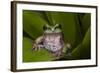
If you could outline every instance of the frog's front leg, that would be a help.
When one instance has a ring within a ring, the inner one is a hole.
[[[42,48],[44,48],[43,41],[43,37],[41,36],[37,38],[33,44],[32,50],[38,50]]]
[[[41,50],[39,49],[44,48],[44,45],[40,44],[38,44],[34,43],[32,48],[33,52],[35,50]]]

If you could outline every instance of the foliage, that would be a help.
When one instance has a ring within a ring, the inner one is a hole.
[[[91,43],[90,37],[91,37],[90,35],[91,31],[90,27],[91,21],[91,15],[88,13],[73,13],[69,12],[71,13],[65,12],[57,12],[41,11],[35,11],[23,10],[23,62],[32,62],[43,61],[47,61],[56,60],[53,56],[52,58],[52,54],[47,51],[48,50],[42,49],[38,51],[34,51],[33,53],[32,49],[32,45],[35,39],[43,34],[43,25],[46,24],[53,25],[57,23],[61,24],[63,33],[64,35],[64,40],[66,43],[70,43],[71,45],[71,56],[67,56],[67,52],[66,55],[61,59],[58,60],[70,60],[85,59],[89,59],[91,57],[90,54],[91,47],[90,43]]]

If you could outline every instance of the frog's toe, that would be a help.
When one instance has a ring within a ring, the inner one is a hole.
[[[54,55],[56,58],[60,58],[64,56],[63,52],[55,52]]]
[[[35,47],[34,48],[33,46],[32,51],[37,51],[39,49]]]

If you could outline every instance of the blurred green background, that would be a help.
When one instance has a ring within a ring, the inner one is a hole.
[[[35,39],[43,34],[43,25],[47,24],[49,25],[53,25],[57,23],[61,24],[63,33],[64,33],[64,40],[67,44],[67,42],[71,44],[71,56],[66,56],[67,54],[66,52],[66,55],[62,58],[58,60],[75,60],[86,59],[90,59],[91,57],[91,14],[89,13],[78,13],[64,12],[42,11],[23,10],[23,62],[32,62],[45,61],[49,61],[56,60],[55,57],[51,56],[53,55],[47,51],[48,50],[42,49],[38,51],[34,51],[33,53],[32,49],[32,45]]]

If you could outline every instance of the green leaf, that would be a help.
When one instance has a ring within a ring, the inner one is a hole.
[[[27,34],[33,38],[34,39],[35,39],[43,33],[43,25],[48,23],[42,18],[38,15],[39,14],[33,11],[29,11],[25,10],[23,12],[23,29],[26,33],[27,31]]]
[[[88,28],[90,27],[91,23],[91,14],[89,13],[84,14],[86,13],[79,13],[77,14],[78,18],[80,24],[83,37],[84,37],[85,34]]]
[[[91,44],[90,31],[90,27],[87,31],[83,40],[82,43],[79,44],[72,52],[72,59],[89,59],[90,57],[91,48]]]
[[[24,30],[23,34],[24,38],[23,40],[24,46],[23,44],[24,48],[23,55],[24,56],[23,61],[26,62],[44,61],[55,60],[55,59],[56,58],[52,57],[52,54],[46,50],[44,49],[39,50],[41,51],[36,51],[32,52],[29,48],[32,48],[32,41],[33,41],[41,35],[43,35],[43,25],[46,24],[50,25],[61,24],[63,33],[64,34],[64,38],[65,44],[68,43],[72,44],[71,45],[72,52],[72,56],[67,57],[65,58],[66,60],[71,59],[83,59],[90,58],[90,41],[91,43],[90,39],[91,35],[90,37],[90,27],[89,29],[91,22],[91,17],[89,13],[77,13],[61,12],[45,11],[35,11],[23,10],[23,32]],[[66,47],[64,50],[65,53],[66,49]],[[34,40],[31,40],[32,39]]]
[[[48,21],[50,25],[55,25],[55,20],[53,18],[52,12],[45,12],[45,16],[46,16]]]

